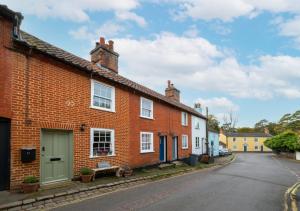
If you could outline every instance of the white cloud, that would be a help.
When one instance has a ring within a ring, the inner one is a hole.
[[[147,24],[144,18],[132,12],[126,11],[120,11],[116,12],[116,15],[118,19],[123,20],[130,20],[136,22],[139,26],[144,27],[147,25]]]
[[[239,106],[233,103],[232,101],[225,97],[216,97],[207,99],[200,98],[195,101],[201,103],[202,106],[203,104],[203,107],[210,107],[208,108],[214,111],[219,111],[226,112],[233,111],[237,111],[239,110]]]
[[[279,30],[280,35],[293,38],[295,41],[297,46],[295,47],[300,48],[300,15],[291,19],[285,20],[281,20],[281,22],[278,22]]]
[[[299,82],[300,78],[300,57],[284,56],[274,56],[268,55],[260,56],[257,60],[259,61],[257,65],[240,65],[236,58],[225,50],[219,48],[208,41],[200,37],[195,37],[179,36],[169,33],[162,33],[157,35],[152,39],[138,39],[128,38],[114,39],[116,51],[120,53],[120,73],[132,79],[148,86],[163,89],[165,85],[165,81],[171,79],[177,87],[186,88],[203,91],[213,91],[240,98],[253,98],[265,100],[278,96],[299,98],[300,86]]]
[[[266,11],[273,13],[279,13],[286,12],[296,14],[300,14],[300,5],[298,0],[241,0],[219,1],[221,0],[165,0],[165,2],[172,3],[180,3],[179,10],[181,11],[176,13],[180,19],[184,17],[191,17],[195,19],[209,20],[218,19],[224,21],[231,21],[239,17],[243,16],[253,18],[260,14],[261,12]]]
[[[98,39],[99,39],[99,36],[102,36],[107,38],[110,37],[114,36],[121,32],[125,31],[125,27],[122,25],[121,24],[110,21],[109,21],[107,22],[106,22],[99,27],[94,29],[95,28],[90,29],[86,26],[82,26],[75,30],[72,30],[69,32],[71,36],[75,39],[84,40],[90,40],[93,42]]]
[[[134,13],[132,10],[136,9],[139,5],[139,0],[121,0],[123,1],[115,0],[66,0],[62,1],[54,0],[21,0],[23,1],[15,0],[3,0],[2,3],[7,5],[14,10],[19,11],[23,13],[37,16],[41,18],[59,18],[65,20],[76,22],[84,22],[90,20],[89,12],[94,12],[111,11],[115,12],[116,16],[123,20],[130,20],[135,22],[140,25],[145,25],[146,21],[141,17]]]

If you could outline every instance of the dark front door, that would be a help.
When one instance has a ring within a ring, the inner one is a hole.
[[[166,162],[166,136],[160,136],[160,143],[159,147],[160,151],[159,158],[161,162]]]
[[[261,146],[261,152],[263,152],[263,146]]]
[[[1,171],[0,176],[0,190],[4,190],[9,189],[10,183],[9,185],[10,177],[10,120],[2,118],[0,118],[0,167]]]
[[[247,152],[247,145],[244,145],[244,152]]]
[[[174,138],[173,136],[172,145],[172,160],[177,160],[178,158],[178,138],[176,135]]]

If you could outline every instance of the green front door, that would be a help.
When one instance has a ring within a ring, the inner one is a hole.
[[[44,183],[54,182],[63,180],[67,180],[71,178],[72,174],[72,147],[73,149],[72,142],[73,144],[72,137],[72,133],[68,131],[44,130],[42,131],[41,152],[41,182]]]

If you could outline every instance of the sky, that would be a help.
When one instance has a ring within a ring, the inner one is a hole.
[[[90,60],[89,52],[93,49],[100,36],[114,41],[115,50],[120,54],[119,61],[119,74],[155,90],[163,94],[169,79],[181,92],[181,101],[192,107],[196,101],[209,108],[209,113],[214,114],[222,124],[223,116],[231,112],[238,117],[238,127],[252,126],[261,119],[277,122],[283,114],[292,113],[300,109],[300,0],[232,0],[228,1],[216,0],[83,0],[0,0],[0,4],[6,4],[9,8],[23,13],[24,17],[21,28],[26,31],[50,43],[86,59]]]

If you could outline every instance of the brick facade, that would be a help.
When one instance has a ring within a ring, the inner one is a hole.
[[[78,175],[80,167],[87,167],[94,168],[99,161],[107,161],[114,165],[128,165],[132,167],[137,167],[159,163],[159,132],[167,135],[167,151],[172,152],[171,140],[173,135],[178,136],[178,158],[188,157],[191,152],[191,114],[188,115],[188,126],[181,126],[181,110],[158,100],[145,96],[116,83],[110,81],[101,77],[86,73],[75,67],[61,62],[46,55],[17,44],[12,45],[12,23],[4,19],[0,19],[0,51],[1,55],[0,66],[0,117],[6,117],[11,119],[11,174],[10,183],[11,189],[17,189],[25,176],[34,175],[40,178],[40,152],[41,130],[46,129],[67,130],[73,132],[73,169],[74,175]],[[90,158],[90,128],[106,128],[115,130],[115,156],[103,156],[95,158]],[[115,112],[109,112],[90,108],[91,100],[91,78],[115,87]],[[154,153],[140,153],[140,131],[154,132]],[[145,119],[140,117],[140,99],[141,95],[154,101],[154,120]],[[37,159],[30,163],[25,164],[21,162],[20,151],[21,147],[33,147],[37,149]],[[181,144],[182,133],[189,136],[189,149],[182,149]],[[79,130],[81,123],[87,126],[84,131]],[[171,160],[171,153],[168,153],[167,160]]]

